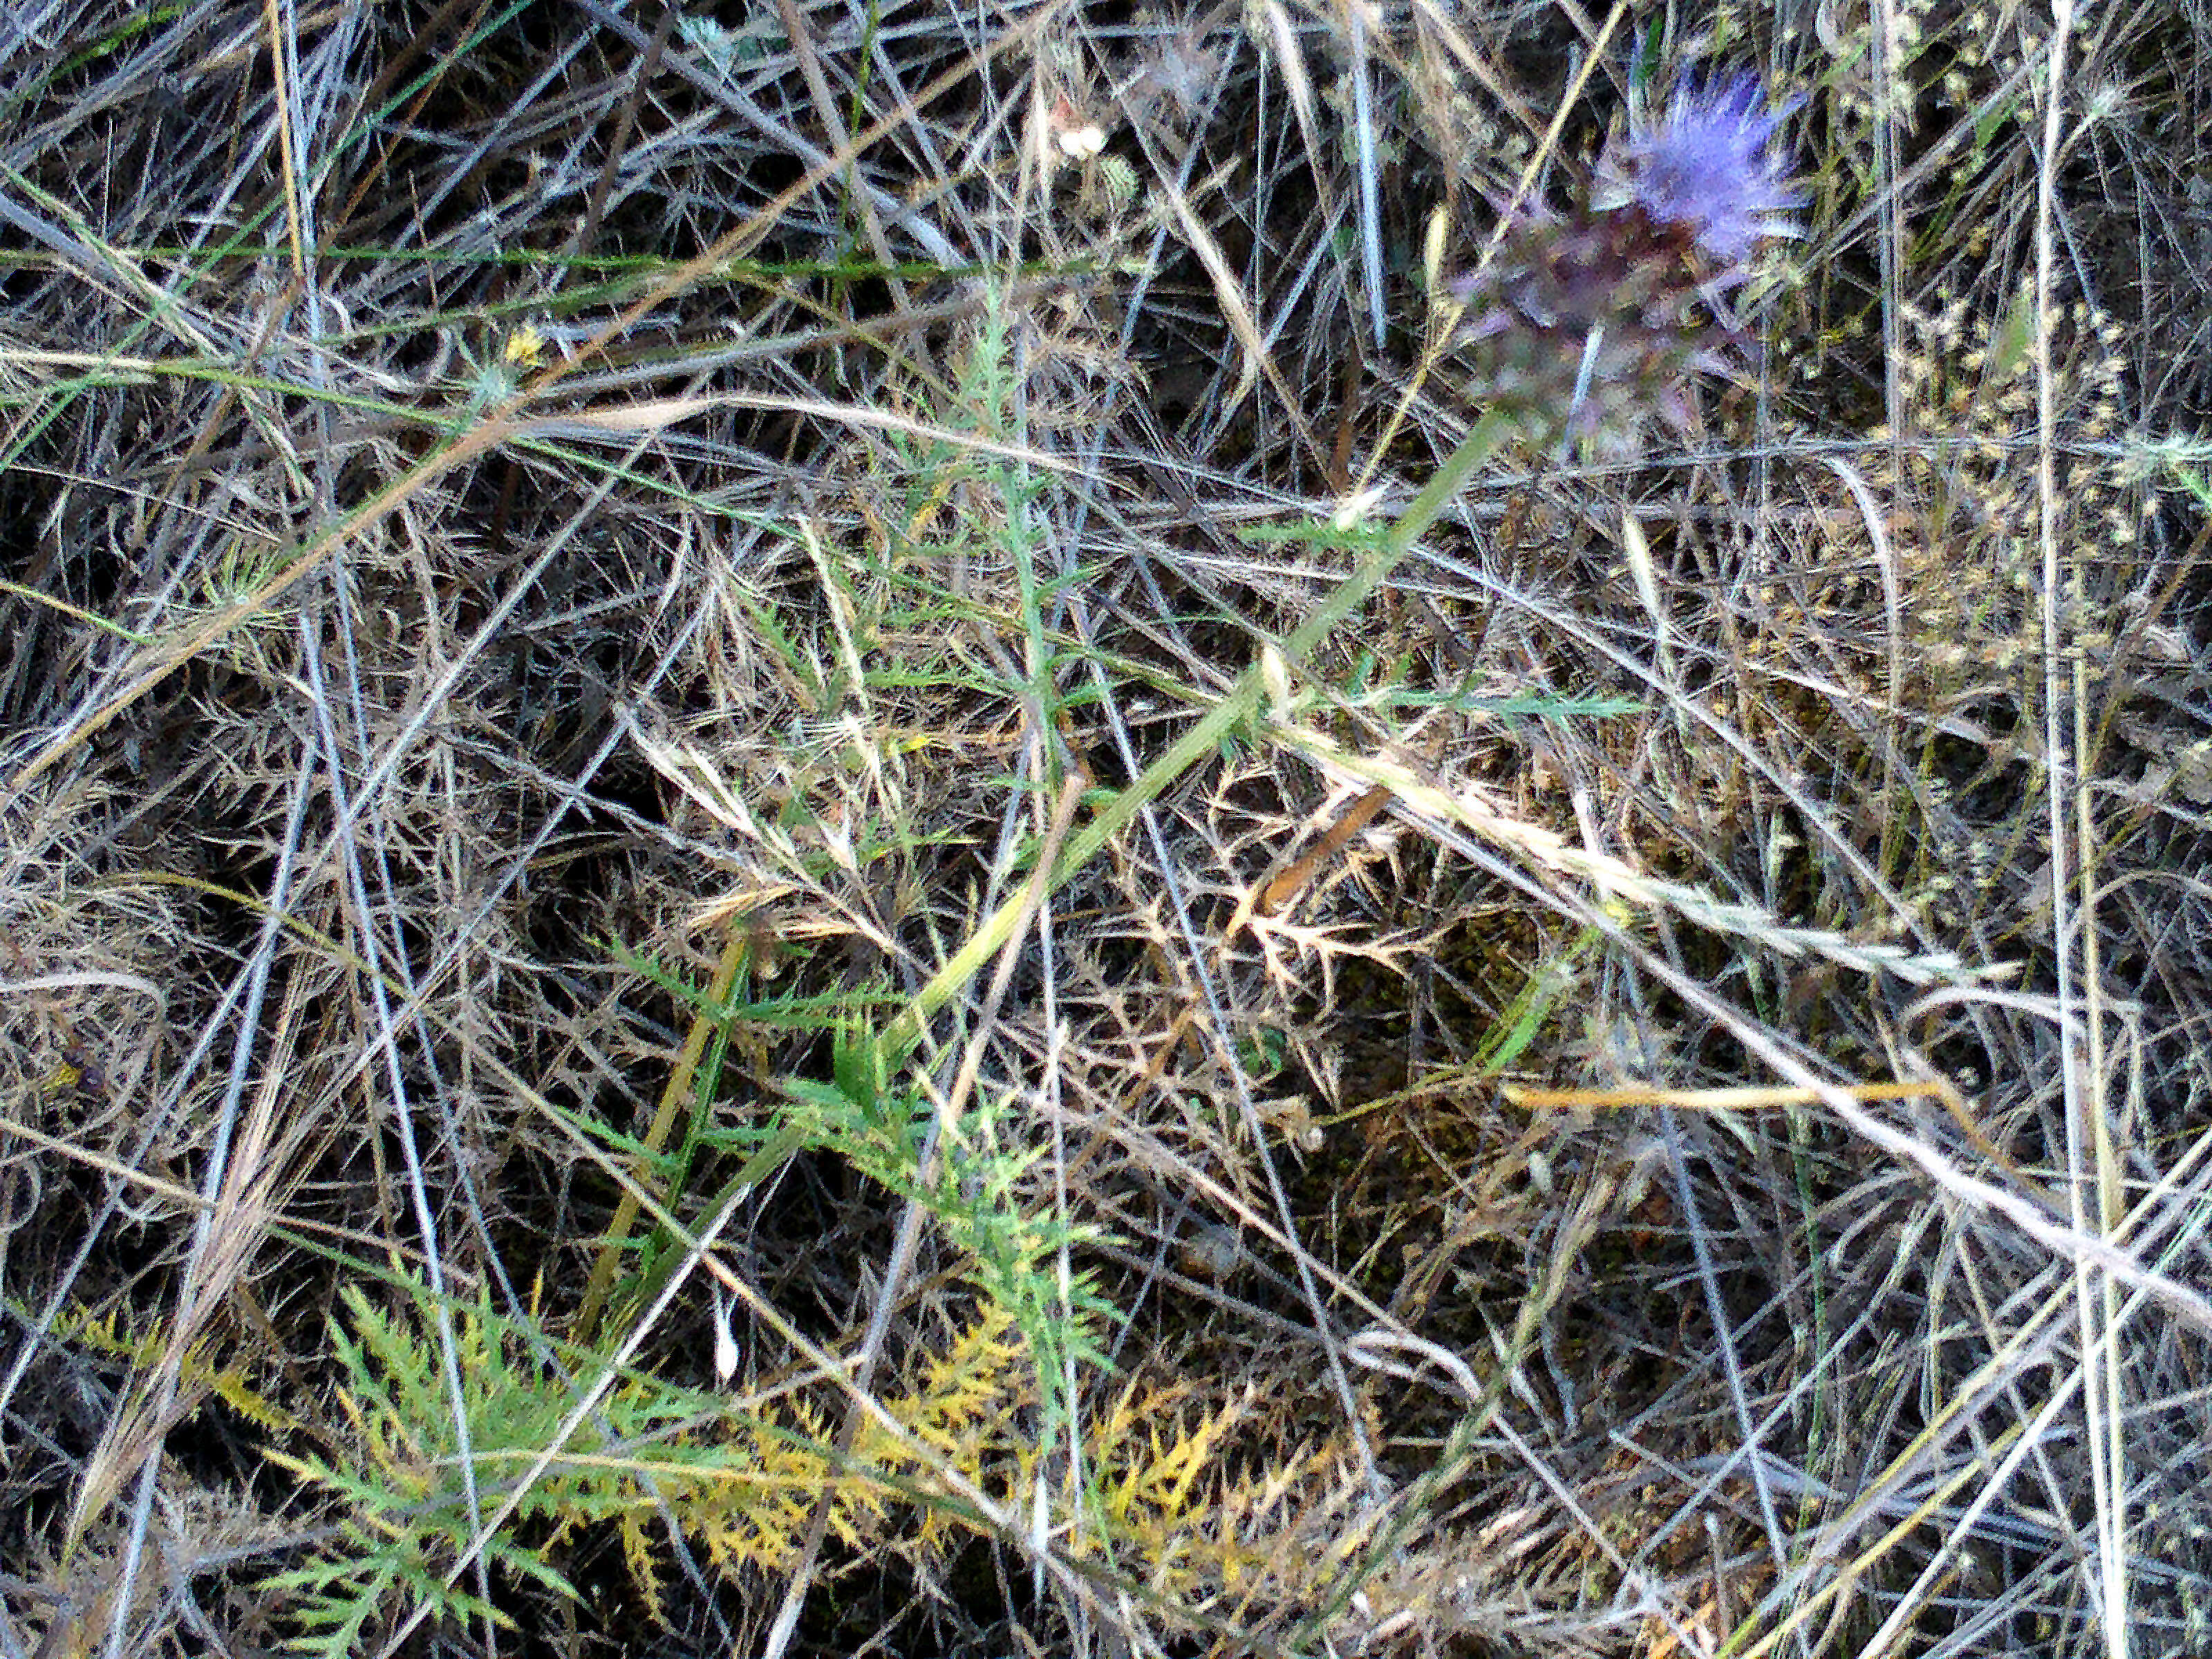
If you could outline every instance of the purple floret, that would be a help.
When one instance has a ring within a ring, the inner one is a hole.
[[[1789,179],[1787,158],[1778,159],[1770,149],[1784,111],[1769,112],[1758,78],[1744,74],[1679,87],[1662,114],[1634,118],[1625,138],[1607,149],[1598,167],[1607,201],[1639,207],[1655,226],[1686,233],[1704,257],[1723,269],[1742,264],[1763,239],[1796,234],[1789,215],[1806,199]]]

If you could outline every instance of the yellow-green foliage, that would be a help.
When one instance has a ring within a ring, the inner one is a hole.
[[[255,1388],[242,1365],[218,1364],[209,1356],[212,1339],[204,1335],[187,1348],[178,1363],[179,1382],[185,1393],[205,1392],[216,1395],[241,1418],[280,1439],[299,1432],[297,1420]],[[150,1370],[162,1361],[167,1340],[158,1329],[140,1336],[120,1328],[115,1310],[100,1316],[82,1310],[63,1315],[56,1322],[57,1338],[74,1341],[126,1361],[135,1370]]]
[[[1127,1387],[1087,1437],[1097,1475],[1095,1508],[1103,1546],[1123,1571],[1133,1571],[1155,1595],[1194,1611],[1262,1600],[1301,1599],[1364,1537],[1348,1513],[1346,1499],[1356,1498],[1353,1461],[1337,1443],[1297,1444],[1281,1437],[1272,1411],[1256,1412],[1257,1397],[1251,1389],[1225,1396],[1184,1385]],[[1249,1444],[1255,1429],[1269,1444]]]
[[[1007,1424],[1013,1409],[1030,1401],[1030,1359],[1013,1334],[1010,1315],[987,1304],[944,1353],[921,1365],[908,1387],[884,1395],[878,1402],[897,1431],[865,1415],[848,1457],[832,1455],[838,1419],[802,1396],[757,1414],[732,1408],[677,1436],[675,1455],[648,1468],[669,1511],[719,1565],[788,1569],[817,1497],[829,1495],[830,1535],[854,1548],[893,1547],[919,1555],[936,1553],[969,1524],[964,1511],[930,1499],[939,1487],[932,1470],[945,1468],[987,1490],[1005,1485],[990,1476],[1009,1442]],[[653,1503],[641,1492],[622,1516],[623,1548],[641,1592],[658,1614],[658,1572],[666,1550]]]
[[[788,1395],[763,1406],[625,1373],[546,1463],[483,1552],[498,1577],[518,1575],[574,1594],[544,1558],[546,1546],[586,1525],[612,1525],[640,1596],[660,1617],[670,1520],[722,1570],[788,1571],[817,1500],[828,1497],[830,1534],[846,1547],[937,1558],[981,1524],[946,1476],[1011,1504],[1036,1474],[1035,1360],[1009,1311],[987,1302],[945,1346],[876,1396],[882,1414],[865,1413],[848,1455],[834,1450],[846,1400],[838,1394]],[[506,1619],[472,1593],[474,1570],[452,1573],[462,1550],[555,1441],[596,1360],[563,1356],[578,1383],[563,1377],[484,1304],[451,1316],[473,1503],[437,1333],[415,1315],[386,1316],[354,1289],[334,1344],[349,1382],[338,1398],[354,1432],[351,1455],[275,1456],[338,1501],[343,1547],[268,1582],[301,1593],[302,1648],[336,1655],[356,1647],[395,1592],[428,1601],[441,1617]],[[1313,1518],[1310,1502],[1328,1454],[1269,1455],[1261,1477],[1237,1477],[1225,1454],[1232,1435],[1252,1422],[1251,1403],[1131,1383],[1089,1427],[1091,1539],[1070,1545],[1190,1606],[1279,1582]]]
[[[792,1396],[762,1410],[632,1373],[621,1376],[526,1491],[484,1553],[492,1563],[574,1594],[539,1555],[544,1544],[586,1524],[613,1523],[640,1589],[656,1613],[665,1514],[724,1568],[788,1568],[817,1497],[830,1496],[831,1534],[850,1544],[933,1550],[964,1523],[960,1515],[931,1501],[933,1466],[983,1478],[1009,1440],[1006,1423],[1016,1405],[1031,1397],[1029,1358],[1004,1311],[987,1306],[941,1355],[919,1368],[912,1386],[880,1399],[898,1434],[871,1417],[846,1458],[833,1454],[839,1402]],[[452,1317],[465,1443],[434,1332],[413,1317],[386,1317],[357,1289],[345,1293],[353,1334],[333,1334],[350,1386],[340,1394],[358,1449],[349,1460],[277,1455],[277,1461],[341,1499],[347,1549],[270,1581],[307,1593],[302,1612],[314,1649],[337,1654],[356,1639],[386,1592],[404,1585],[451,1614],[484,1615],[463,1573],[453,1589],[442,1583],[462,1549],[558,1436],[575,1400],[574,1386],[511,1335],[487,1304]],[[588,1376],[593,1359],[567,1356],[571,1370]]]

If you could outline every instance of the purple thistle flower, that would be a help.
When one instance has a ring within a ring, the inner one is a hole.
[[[1686,383],[1698,374],[1729,374],[1748,341],[1728,312],[1724,295],[1750,276],[1753,257],[1765,240],[1798,234],[1788,215],[1805,200],[1774,150],[1777,129],[1790,106],[1770,112],[1756,76],[1741,74],[1682,82],[1662,113],[1635,108],[1625,135],[1605,146],[1583,204],[1560,214],[1539,203],[1506,208],[1495,258],[1449,285],[1468,310],[1457,332],[1490,401],[1526,409],[1534,429],[1631,445],[1648,416],[1687,434],[1697,423]]]
[[[1769,112],[1759,79],[1747,73],[1681,84],[1657,118],[1638,111],[1624,137],[1607,147],[1598,163],[1596,206],[1638,208],[1655,227],[1684,234],[1724,281],[1741,276],[1741,267],[1763,240],[1797,234],[1790,214],[1806,199],[1788,178],[1788,163],[1771,151],[1777,128],[1788,109]]]

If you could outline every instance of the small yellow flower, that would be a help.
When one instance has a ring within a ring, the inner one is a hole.
[[[545,346],[544,338],[534,326],[526,325],[507,337],[502,349],[502,359],[506,363],[522,368],[534,368],[541,360]]]

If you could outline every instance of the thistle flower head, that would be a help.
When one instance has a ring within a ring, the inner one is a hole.
[[[1449,285],[1466,309],[1457,333],[1491,401],[1526,408],[1537,428],[1631,444],[1648,416],[1687,433],[1696,422],[1686,385],[1695,375],[1730,374],[1748,340],[1729,313],[1724,295],[1750,277],[1754,253],[1766,239],[1797,234],[1788,215],[1805,199],[1790,178],[1787,157],[1776,155],[1775,132],[1787,110],[1770,111],[1756,76],[1741,74],[1683,82],[1662,111],[1636,108],[1625,135],[1607,145],[1583,204],[1563,213],[1537,204],[1505,204],[1494,258]]]
[[[1784,111],[1769,111],[1759,79],[1748,73],[1682,83],[1662,112],[1638,112],[1625,136],[1608,146],[1598,162],[1597,207],[1637,207],[1656,228],[1682,234],[1722,276],[1734,276],[1763,240],[1797,234],[1789,215],[1806,199],[1790,180],[1787,159],[1775,155],[1773,140]]]

